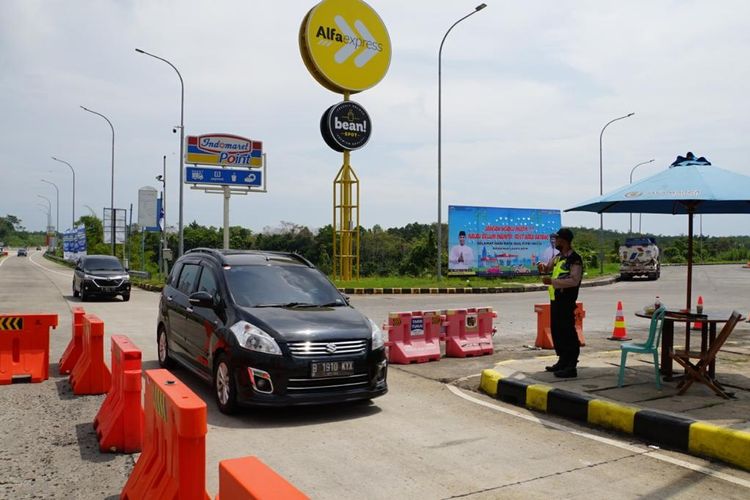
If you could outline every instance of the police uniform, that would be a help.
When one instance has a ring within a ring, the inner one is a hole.
[[[548,286],[551,305],[551,332],[556,354],[560,357],[556,365],[557,370],[572,370],[576,368],[580,351],[580,347],[575,325],[575,315],[576,303],[580,286],[580,276],[575,286],[561,287],[557,288],[552,285]],[[558,254],[551,262],[553,264],[551,277],[554,285],[555,280],[562,280],[571,278],[571,268],[576,265],[583,267],[582,258],[578,253],[571,249],[569,254],[565,256]]]

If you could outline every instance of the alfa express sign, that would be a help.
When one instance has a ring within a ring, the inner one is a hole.
[[[197,136],[187,136],[185,158],[186,163],[208,165],[224,165],[254,167],[262,167],[262,142],[235,135],[214,133]]]
[[[354,93],[368,89],[377,84],[385,75],[389,67],[391,56],[391,43],[387,29],[378,14],[366,2],[359,0],[323,0],[309,11],[302,22],[299,35],[299,46],[304,63],[314,78],[327,89],[341,93],[349,92]]]

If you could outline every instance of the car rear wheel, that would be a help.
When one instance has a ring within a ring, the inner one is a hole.
[[[163,327],[160,327],[158,331],[157,337],[158,359],[159,364],[161,368],[171,368],[173,365],[172,359],[169,355],[169,350],[166,331]]]
[[[225,414],[230,414],[235,413],[237,408],[236,397],[236,388],[226,355],[220,354],[215,361],[214,376],[214,386],[217,405],[220,411]]]

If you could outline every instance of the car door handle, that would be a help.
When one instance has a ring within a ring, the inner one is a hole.
[[[172,302],[173,301],[173,297],[171,296],[167,296],[166,299],[168,302]]]
[[[191,307],[187,307],[186,310],[189,313],[191,313],[195,310]]]

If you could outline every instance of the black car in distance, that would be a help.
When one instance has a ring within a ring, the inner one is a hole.
[[[82,302],[92,297],[111,297],[122,296],[123,301],[129,301],[131,288],[130,278],[128,272],[116,257],[107,255],[88,255],[80,258],[75,267],[72,286],[73,296],[80,297]]]
[[[199,249],[189,251],[176,261],[161,297],[157,328],[158,361],[166,369],[176,361],[213,385],[216,402],[221,413],[233,413],[240,406],[281,406],[329,403],[371,399],[387,393],[387,366],[383,333],[374,322],[349,305],[348,301],[314,265],[297,254],[277,252]]]

